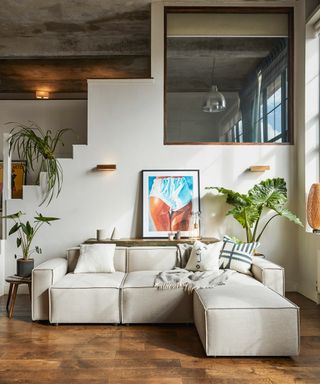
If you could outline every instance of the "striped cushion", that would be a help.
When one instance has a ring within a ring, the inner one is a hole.
[[[251,275],[250,271],[252,263],[252,255],[255,250],[259,247],[260,243],[256,242],[250,243],[238,243],[233,240],[228,236],[224,236],[223,242],[224,241],[222,249],[220,255],[220,269],[231,269],[242,273]]]

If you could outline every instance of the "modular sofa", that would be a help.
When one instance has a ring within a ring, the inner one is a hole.
[[[48,260],[34,269],[32,275],[32,320],[47,320],[51,323],[109,323],[124,324],[147,323],[190,323],[194,322],[207,356],[284,356],[297,355],[299,351],[299,308],[284,297],[284,268],[259,257],[254,258],[250,276],[234,272],[225,285],[207,289],[199,289],[190,295],[181,288],[160,290],[153,286],[155,277],[160,271],[169,270],[178,265],[177,247],[161,246],[157,247],[116,247],[114,260],[116,273],[73,273],[79,254],[79,247],[67,250],[67,257]]]

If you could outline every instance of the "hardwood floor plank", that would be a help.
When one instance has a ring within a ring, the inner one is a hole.
[[[197,333],[193,325],[134,325],[127,326],[101,325],[68,325],[52,326],[46,322],[31,322],[29,298],[18,294],[14,318],[9,320],[3,311],[6,297],[1,297],[0,338],[0,384],[18,383],[27,384],[74,384],[220,384],[283,384],[299,383],[306,384],[320,384],[320,307],[299,294],[293,293],[289,298],[301,305],[301,352],[299,356],[280,358],[267,357],[263,358],[210,358],[206,357]]]

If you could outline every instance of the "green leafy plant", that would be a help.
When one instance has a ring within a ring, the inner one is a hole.
[[[4,216],[1,218],[9,219],[13,220],[14,224],[9,232],[9,236],[14,234],[18,231],[18,235],[16,241],[17,248],[21,247],[22,251],[22,258],[26,260],[35,252],[41,255],[42,251],[39,246],[32,247],[32,243],[35,236],[43,224],[51,225],[51,222],[54,221],[59,220],[59,218],[53,217],[48,217],[44,216],[40,213],[36,213],[38,214],[34,218],[33,226],[29,221],[24,222],[20,219],[24,214],[23,212],[19,211],[10,215]]]
[[[282,178],[274,178],[262,181],[249,190],[247,194],[241,194],[232,190],[221,187],[206,187],[206,189],[214,189],[226,196],[226,202],[234,207],[227,212],[227,215],[232,215],[241,225],[245,229],[247,242],[259,241],[265,230],[274,218],[281,216],[293,222],[298,225],[302,226],[300,219],[286,208],[287,200],[287,189],[285,180]],[[264,214],[268,209],[275,213],[263,223],[261,223]]]
[[[59,142],[63,145],[62,136],[70,129],[62,129],[53,134],[51,130],[43,131],[39,126],[32,122],[28,125],[17,123],[7,123],[16,125],[10,132],[9,145],[9,152],[11,153],[16,150],[19,158],[27,161],[27,168],[37,173],[37,181],[39,183],[40,173],[45,171],[47,176],[46,181],[47,188],[43,199],[40,205],[42,205],[46,200],[49,205],[55,194],[57,198],[62,189],[63,177],[63,171],[61,165],[55,156],[55,151]]]

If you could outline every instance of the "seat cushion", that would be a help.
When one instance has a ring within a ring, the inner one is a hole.
[[[122,271],[112,273],[97,273],[77,274],[69,273],[50,288],[49,296],[50,304],[50,308],[49,319],[51,323],[120,323],[120,288],[125,275]]]
[[[123,284],[122,293],[122,323],[188,323],[193,322],[192,299],[192,295],[188,295],[182,288],[166,290],[160,290],[154,287],[154,282],[156,275],[161,271],[138,271],[128,273]]]
[[[127,250],[127,272],[142,271],[152,271],[169,270],[173,268],[177,265],[177,247],[165,247],[161,246],[155,247],[150,247],[145,246],[141,247],[129,247]]]
[[[69,273],[52,286],[52,289],[65,289],[76,288],[80,289],[103,288],[120,288],[120,287],[126,273],[120,272],[114,272],[112,273],[83,273],[79,274]]]
[[[245,280],[235,275],[233,281],[223,286],[218,286],[213,289],[204,289],[194,292],[194,312],[195,324],[207,355],[212,356],[287,356],[299,354],[299,308],[295,305],[277,293],[259,283],[251,284],[250,278],[245,276]]]

